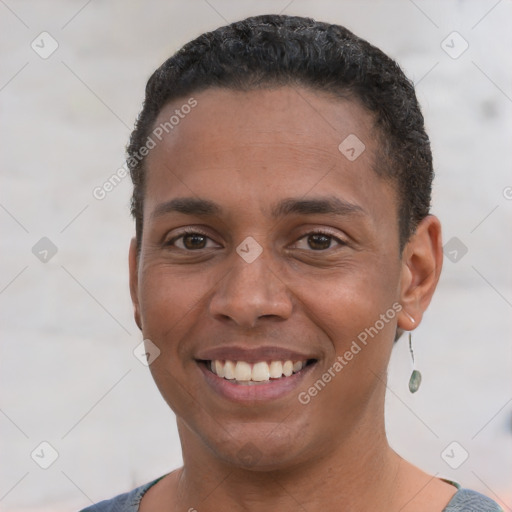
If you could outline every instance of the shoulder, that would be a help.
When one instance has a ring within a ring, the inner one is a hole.
[[[137,512],[139,509],[140,502],[145,493],[154,485],[163,478],[163,476],[159,478],[134,489],[126,493],[122,494],[110,499],[99,502],[79,511],[81,512]]]
[[[475,491],[468,489],[460,488],[454,495],[443,511],[444,512],[503,512],[503,509],[493,500]]]

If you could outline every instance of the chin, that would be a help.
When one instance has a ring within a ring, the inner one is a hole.
[[[247,424],[239,425],[236,429],[229,425],[224,432],[209,433],[209,440],[202,436],[217,459],[222,460],[228,465],[246,470],[266,472],[282,470],[301,463],[307,460],[307,440],[303,438],[304,429],[299,428],[295,429],[290,424],[269,423],[261,425]]]

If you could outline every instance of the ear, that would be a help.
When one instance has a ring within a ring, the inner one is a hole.
[[[137,242],[135,237],[131,239],[129,251],[129,281],[131,298],[134,309],[134,318],[136,323],[140,330],[142,330],[142,325],[140,313],[140,307],[138,293],[138,265]]]
[[[398,327],[407,331],[415,329],[421,321],[424,312],[430,303],[440,277],[443,261],[443,254],[441,232],[441,225],[439,219],[433,215],[428,215],[418,225],[416,231],[404,248],[402,259],[402,265],[400,287],[400,302],[403,308],[398,317]]]

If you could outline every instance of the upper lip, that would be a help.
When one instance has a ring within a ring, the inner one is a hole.
[[[314,356],[283,348],[274,346],[267,346],[256,348],[247,348],[236,346],[225,346],[203,351],[196,355],[196,360],[220,360],[243,361],[250,363],[256,363],[262,361],[284,361],[288,360],[295,361],[304,361],[315,358]]]

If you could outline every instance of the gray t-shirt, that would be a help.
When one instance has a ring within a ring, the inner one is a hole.
[[[502,508],[495,502],[489,498],[475,491],[463,488],[456,482],[445,480],[453,485],[458,489],[448,504],[442,512],[504,512]],[[165,475],[155,480],[131,491],[108,500],[103,501],[81,510],[80,512],[138,512],[140,503],[144,495],[148,490],[165,476]]]

